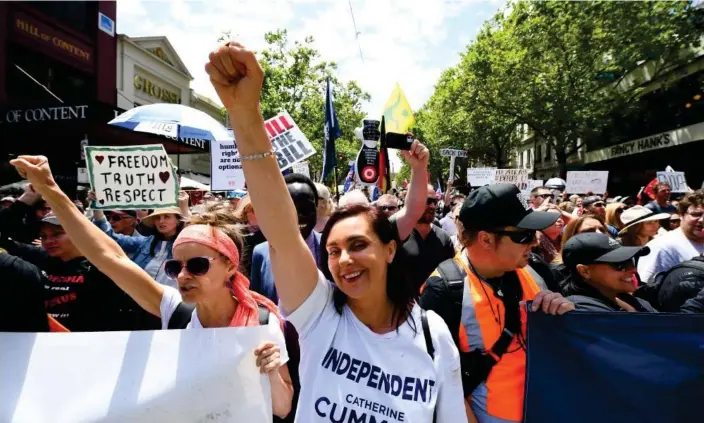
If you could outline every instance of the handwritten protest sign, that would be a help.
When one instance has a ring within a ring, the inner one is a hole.
[[[528,177],[529,169],[497,169],[493,183],[512,183],[516,185],[521,190],[525,190],[527,186]]]
[[[670,185],[673,193],[688,193],[688,187],[685,176],[684,172],[679,172],[675,171],[671,172],[657,172],[657,178],[659,182],[666,183]]]
[[[92,207],[101,210],[124,209],[146,209],[173,206],[177,205],[177,201],[179,189],[178,178],[170,160],[162,145],[147,145],[143,146],[109,147],[85,146],[87,167],[91,186],[97,198]]]
[[[477,187],[486,185],[494,183],[494,180],[497,169],[495,168],[467,168],[467,182],[473,187]]]
[[[583,194],[590,192],[597,194],[602,194],[606,192],[608,179],[608,171],[567,171],[566,188],[566,192],[570,194]]]
[[[299,163],[294,163],[292,167],[292,171],[295,173],[302,174],[308,177],[310,177],[310,173],[309,166],[308,162],[297,162]]]
[[[3,381],[0,385],[0,421],[10,423],[34,422],[71,423],[79,422],[132,423],[175,422],[214,422],[223,423],[272,421],[271,396],[268,376],[259,373],[253,350],[265,340],[279,339],[282,335],[274,333],[277,327],[265,325],[256,327],[158,331],[64,333],[0,333],[0,373]]]
[[[312,145],[287,112],[283,112],[265,122],[266,130],[273,146],[279,167],[282,171],[292,167],[294,163],[300,162],[311,156],[316,152]],[[214,143],[211,147],[211,190],[216,191],[224,191],[245,188],[244,174],[241,167],[241,162],[235,140],[231,142],[222,142]]]

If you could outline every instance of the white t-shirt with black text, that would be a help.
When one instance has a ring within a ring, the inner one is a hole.
[[[175,289],[164,285],[164,293],[160,305],[160,309],[162,325],[162,329],[168,329],[168,322],[179,304],[183,301],[180,293]],[[268,324],[275,339],[270,339],[269,341],[277,344],[280,350],[280,356],[282,365],[288,362],[289,358],[283,333],[281,329],[280,322],[274,313],[270,313]],[[202,329],[203,327],[197,315],[197,312],[194,308],[190,322],[189,322],[185,329]]]
[[[410,319],[415,323],[415,333],[408,321],[395,330],[385,334],[377,334],[360,322],[346,305],[341,314],[336,311],[332,300],[333,286],[320,272],[315,289],[298,309],[286,317],[298,330],[301,355],[299,369],[301,388],[296,417],[298,423],[342,421],[346,422],[431,423],[436,409],[438,423],[467,422],[462,387],[459,355],[446,324],[432,311],[426,312],[436,357],[433,361],[428,354],[422,328],[420,307],[415,303]]]

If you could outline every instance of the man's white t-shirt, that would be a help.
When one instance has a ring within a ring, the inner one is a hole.
[[[650,254],[639,258],[638,265],[638,272],[642,281],[647,282],[659,272],[667,271],[674,266],[704,253],[704,244],[694,243],[686,237],[680,228],[657,237],[650,241],[647,245],[650,249]]]
[[[164,293],[161,300],[160,309],[162,325],[162,329],[168,329],[168,322],[179,304],[183,301],[180,293],[175,289],[164,285]],[[280,356],[282,365],[288,362],[289,358],[285,343],[285,339],[278,319],[275,314],[270,313],[268,325],[271,329],[272,337],[270,341],[278,345],[280,352]],[[196,310],[194,308],[190,322],[189,322],[185,329],[202,329],[203,327],[198,317]]]
[[[416,304],[413,308],[411,318],[415,323],[415,333],[407,321],[395,331],[384,334],[377,334],[361,323],[346,305],[341,314],[336,311],[332,300],[333,286],[319,271],[319,278],[314,290],[299,308],[286,317],[298,330],[301,355],[299,369],[301,389],[295,422],[306,423],[340,421],[404,423],[409,422],[431,423],[436,409],[438,422],[467,422],[461,379],[459,355],[446,324],[432,311],[426,313],[436,358],[431,360],[426,348],[421,321],[421,308]]]

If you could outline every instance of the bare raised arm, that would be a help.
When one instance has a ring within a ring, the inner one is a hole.
[[[160,304],[163,293],[163,287],[151,278],[147,273],[128,258],[116,242],[86,218],[56,184],[53,177],[46,157],[40,156],[21,156],[10,163],[17,168],[19,173],[29,179],[36,191],[41,194],[58,218],[63,228],[73,243],[85,257],[101,271],[109,277],[124,291],[129,295],[144,309],[153,315],[160,316]]]
[[[229,113],[238,149],[242,159],[242,166],[253,206],[256,211],[260,228],[270,244],[272,267],[278,296],[285,311],[291,312],[298,308],[312,292],[318,279],[318,271],[311,253],[300,234],[297,214],[275,156],[272,152],[272,145],[267,135],[260,109],[260,97],[263,78],[263,72],[253,52],[236,43],[229,43],[210,54],[206,70],[215,89]]]
[[[422,215],[426,207],[428,179],[428,174],[427,170],[429,158],[429,152],[427,148],[417,140],[414,140],[409,151],[402,151],[402,155],[411,167],[411,177],[405,206],[400,210],[396,216],[396,223],[400,240],[404,241],[408,238],[416,224]]]

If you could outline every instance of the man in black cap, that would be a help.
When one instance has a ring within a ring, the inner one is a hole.
[[[496,184],[482,187],[470,193],[460,209],[459,219],[464,227],[460,237],[465,250],[453,259],[443,262],[428,280],[421,295],[420,304],[425,309],[434,311],[445,320],[460,352],[464,393],[467,400],[468,413],[479,422],[518,422],[522,421],[525,375],[525,337],[526,313],[520,312],[521,302],[532,301],[532,310],[553,314],[562,314],[574,309],[574,305],[558,294],[546,290],[543,281],[527,267],[532,247],[537,245],[536,231],[549,227],[558,219],[558,214],[532,210],[517,187],[512,184]],[[516,375],[499,381],[488,377],[493,370],[503,375]]]
[[[114,210],[110,211],[106,211],[105,216],[110,224],[114,232],[120,234],[127,236],[136,237],[142,236],[136,229],[137,222],[136,218],[137,214],[136,210]]]
[[[583,200],[583,206],[584,210],[583,214],[587,214],[592,215],[605,219],[605,202],[598,196],[589,196]]]

